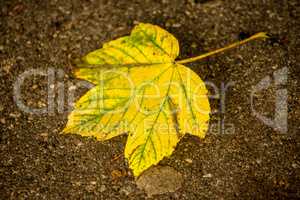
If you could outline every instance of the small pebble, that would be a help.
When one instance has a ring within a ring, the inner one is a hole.
[[[106,190],[106,186],[105,185],[101,185],[100,187],[100,191],[101,193],[105,191]]]
[[[294,164],[293,162],[292,167],[296,169],[297,167],[298,169],[298,166],[295,162]]]
[[[19,118],[21,115],[19,113],[15,114],[16,113],[10,113],[9,116],[13,118]]]
[[[195,49],[197,48],[197,45],[194,41],[191,45],[192,48]]]
[[[1,118],[0,121],[2,124],[5,124],[6,122],[5,118]]]
[[[77,87],[75,85],[71,85],[68,90],[71,91],[72,90],[76,90]]]
[[[121,188],[120,192],[123,193],[127,196],[133,192],[133,190],[130,186],[126,186],[122,188]]]
[[[89,182],[93,185],[97,185],[95,184],[98,182],[94,181]]]
[[[136,183],[139,189],[143,190],[147,193],[148,197],[150,197],[154,195],[167,193],[170,192],[174,192],[182,187],[183,179],[183,175],[174,169],[168,166],[154,166],[145,171],[137,180]]]
[[[177,28],[181,27],[181,24],[177,23],[173,24],[172,23],[172,27]]]
[[[48,137],[48,133],[41,133],[40,136],[44,137]]]
[[[203,178],[211,178],[212,176],[213,175],[209,173],[204,175],[203,174]]]

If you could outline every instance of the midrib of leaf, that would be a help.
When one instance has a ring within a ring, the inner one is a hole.
[[[179,138],[180,136],[179,125],[177,115],[177,110],[175,114],[174,112],[173,114],[173,109],[174,111],[175,112],[175,109],[178,109],[173,106],[175,106],[173,102],[172,101],[171,97],[168,97],[168,103],[172,116],[172,117],[174,128],[176,131],[178,135]],[[169,125],[168,123],[168,127],[169,129]],[[167,118],[167,116],[164,117]]]
[[[139,159],[139,163],[138,165],[139,167],[144,156],[144,152],[147,144],[150,138],[152,141],[151,137],[153,133],[154,126],[156,123],[159,117],[161,112],[164,107],[166,100],[167,100],[171,85],[172,80],[173,82],[174,69],[173,67],[172,73],[169,84],[166,94],[166,96],[164,97],[162,105],[161,105],[157,115],[154,121],[150,130],[152,131],[148,133],[145,143],[143,145],[140,158]],[[156,151],[155,147],[152,142],[153,148],[153,149],[156,153]],[[156,154],[155,152],[155,159],[157,155]]]
[[[184,93],[186,99],[188,103],[188,106],[193,118],[194,122],[198,123],[197,122],[196,117],[193,111],[192,105],[190,99],[188,98],[186,88],[183,83],[183,80],[180,73],[177,68],[176,66],[176,70],[178,75],[180,79],[180,85]]]

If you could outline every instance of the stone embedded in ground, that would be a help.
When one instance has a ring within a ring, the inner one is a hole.
[[[212,178],[212,174],[209,173],[202,176],[204,178]]]
[[[149,197],[154,196],[152,195],[163,194],[169,192],[174,192],[179,189],[181,188],[183,181],[183,175],[174,169],[168,166],[155,166],[153,167],[152,167],[146,171],[138,178],[136,182],[138,187],[139,188],[145,191]]]

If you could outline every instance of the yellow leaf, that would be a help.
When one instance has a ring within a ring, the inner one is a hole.
[[[208,128],[210,108],[205,85],[198,75],[181,64],[186,63],[191,59],[176,62],[175,58],[179,55],[179,47],[177,39],[169,33],[157,26],[149,24],[140,24],[134,28],[131,35],[104,44],[102,48],[92,52],[77,61],[78,68],[76,72],[76,76],[94,83],[95,87],[89,91],[76,103],[75,108],[68,118],[68,122],[63,132],[79,134],[83,136],[94,136],[101,141],[126,133],[128,134],[125,155],[135,176],[139,176],[142,172],[151,166],[156,164],[162,159],[171,155],[180,139],[187,133],[203,138]]]

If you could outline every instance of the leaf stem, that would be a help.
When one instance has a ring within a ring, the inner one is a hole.
[[[192,62],[203,59],[210,56],[215,54],[220,53],[226,50],[231,49],[246,43],[252,40],[258,39],[261,38],[269,38],[265,32],[260,32],[256,34],[255,34],[248,38],[231,44],[227,46],[210,52],[202,54],[202,55],[190,58],[189,58],[182,60],[176,61],[177,64],[183,64]]]

